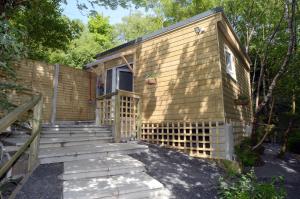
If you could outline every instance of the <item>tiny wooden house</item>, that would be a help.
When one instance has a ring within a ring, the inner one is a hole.
[[[96,120],[101,125],[112,125],[114,129],[116,140],[120,141],[137,138],[148,142],[182,150],[193,156],[202,157],[232,159],[233,146],[241,140],[245,131],[249,131],[251,119],[250,76],[250,59],[244,50],[221,8],[215,8],[183,21],[96,55],[97,60],[92,63],[87,64],[86,68],[97,74],[97,90],[98,96]]]

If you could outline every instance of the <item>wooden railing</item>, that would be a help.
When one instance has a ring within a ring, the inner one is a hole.
[[[116,142],[140,139],[141,117],[140,110],[141,104],[141,100],[140,96],[135,93],[121,90],[117,90],[116,92],[101,96],[97,98],[97,114],[96,123],[100,125],[107,126],[112,126],[113,130],[114,137]]]
[[[28,172],[32,171],[37,162],[38,156],[39,140],[41,128],[42,106],[43,102],[42,95],[38,93],[39,94],[30,93],[25,91],[22,93],[33,96],[29,101],[24,103],[9,113],[4,117],[0,121],[0,133],[4,131],[12,124],[20,118],[24,114],[33,108],[32,127],[31,135],[29,138],[17,151],[11,158],[11,159],[2,166],[0,170],[0,178],[2,178],[4,174],[6,174],[23,153],[24,154],[29,147],[29,151],[28,168],[27,166]]]

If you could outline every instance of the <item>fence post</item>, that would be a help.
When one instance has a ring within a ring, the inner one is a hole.
[[[233,160],[234,158],[234,147],[233,132],[233,128],[232,124],[225,124],[225,158],[229,160]]]
[[[33,109],[32,129],[31,135],[32,134],[33,134],[37,132],[37,131],[41,131],[42,113],[43,103],[43,99],[41,96],[41,98],[38,103],[37,103]],[[39,146],[40,133],[38,133],[38,134],[30,145],[29,152],[28,167],[28,171],[31,171],[34,167],[36,165],[38,156]]]
[[[138,100],[137,107],[137,139],[140,140],[141,138],[141,118],[142,120],[141,113],[141,98],[138,98],[140,99],[136,99]]]
[[[120,125],[120,95],[118,91],[117,90],[117,94],[115,96],[115,102],[114,109],[115,107],[114,114],[115,112],[114,117],[114,130],[115,142],[120,142],[121,138]]]
[[[52,104],[51,119],[50,123],[53,125],[55,124],[56,116],[56,110],[57,98],[58,88],[59,72],[60,68],[59,64],[55,64],[55,69],[53,81],[53,89]]]
[[[95,123],[98,127],[99,125],[100,127],[100,100],[96,99],[96,111],[95,116],[96,114]]]

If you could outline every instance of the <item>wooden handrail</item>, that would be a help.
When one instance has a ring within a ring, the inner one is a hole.
[[[26,150],[30,145],[31,152],[30,150],[28,169],[28,170],[32,170],[34,165],[35,160],[37,156],[38,144],[38,136],[40,132],[41,125],[42,101],[42,96],[43,95],[39,94],[37,95],[33,95],[32,99],[29,101],[21,105],[12,111],[3,118],[0,121],[0,132],[1,132],[6,129],[13,123],[23,114],[29,110],[33,108],[33,116],[32,133],[30,137],[25,143],[25,144],[21,146],[19,150],[13,155],[11,159],[2,166],[0,170],[0,178],[11,168],[18,159]],[[31,93],[26,93],[29,94]]]
[[[7,129],[12,123],[13,123],[23,114],[34,107],[39,101],[41,98],[41,94],[38,95],[35,96],[34,95],[30,101],[23,104],[18,107],[12,111],[10,112],[4,117],[0,120],[0,133]]]
[[[113,96],[117,95],[131,97],[135,98],[140,99],[140,96],[136,93],[128,91],[122,90],[116,90],[116,92],[114,92],[100,96],[95,99],[98,99],[99,100],[111,98]]]

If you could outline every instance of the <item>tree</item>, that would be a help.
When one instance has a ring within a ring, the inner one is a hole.
[[[102,52],[114,46],[119,42],[114,38],[116,38],[113,26],[109,24],[109,19],[99,14],[90,17],[88,21],[88,26],[86,26],[83,32],[79,38],[72,41],[65,50],[58,50],[47,52],[48,54],[47,62],[52,63],[58,63],[67,65],[72,66],[78,68],[82,68],[86,64],[94,60],[95,54]]]
[[[119,38],[123,41],[129,41],[137,38],[146,34],[150,33],[163,27],[163,21],[158,17],[147,15],[146,16],[139,12],[137,12],[133,14],[122,18],[122,23],[115,25],[116,30],[119,34]]]

